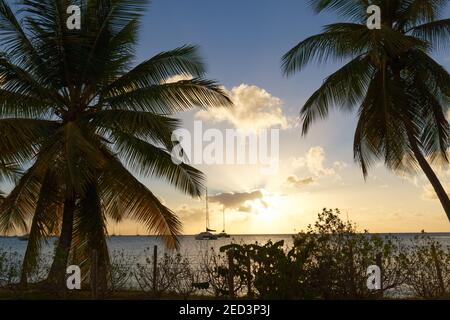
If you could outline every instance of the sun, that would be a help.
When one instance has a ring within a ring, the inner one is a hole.
[[[255,219],[262,222],[273,222],[275,219],[276,214],[275,213],[271,208],[266,206],[262,203],[259,201],[252,205],[252,208],[255,213]]]
[[[281,196],[275,194],[271,194],[265,191],[263,193],[263,198],[255,201],[252,201],[250,205],[254,214],[255,214],[254,219],[258,222],[270,223],[275,222],[279,215],[276,212],[280,212],[283,202]]]

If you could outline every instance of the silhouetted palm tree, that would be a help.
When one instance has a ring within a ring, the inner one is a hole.
[[[133,67],[140,17],[147,4],[147,0],[25,0],[19,1],[21,12],[15,15],[4,0],[0,0],[0,161],[18,163],[28,168],[1,206],[0,229],[5,232],[15,229],[27,230],[30,222],[28,247],[25,254],[21,283],[26,284],[28,275],[36,265],[42,241],[52,234],[60,234],[55,256],[48,279],[51,284],[63,285],[69,254],[72,260],[88,266],[93,249],[97,251],[99,260],[99,273],[105,285],[109,260],[106,244],[106,218],[118,221],[129,217],[147,226],[148,230],[165,237],[169,246],[176,247],[181,224],[174,213],[162,204],[157,197],[131,174],[129,170],[143,176],[161,178],[187,194],[197,197],[202,194],[204,177],[201,172],[185,164],[177,165],[172,162],[170,152],[173,146],[171,134],[181,124],[171,115],[195,107],[229,106],[231,102],[216,82],[204,79],[205,69],[195,46],[185,46],[159,54]],[[67,8],[71,3],[81,6],[81,30],[69,30],[66,26]],[[181,75],[193,79],[174,82],[166,81]]]
[[[428,161],[448,165],[449,127],[445,112],[449,105],[450,95],[450,74],[430,56],[431,50],[446,48],[450,42],[450,19],[439,20],[448,0],[311,0],[312,6],[319,12],[326,9],[334,10],[349,22],[327,25],[323,33],[307,38],[284,55],[282,68],[287,76],[302,70],[308,62],[323,62],[331,60],[350,60],[347,64],[326,79],[322,85],[309,99],[302,108],[303,134],[307,134],[311,124],[318,119],[327,117],[330,108],[335,107],[345,111],[353,111],[357,106],[359,117],[354,142],[354,158],[361,166],[365,177],[371,164],[382,159],[388,168],[395,170],[413,170],[419,165],[431,183],[450,220],[450,203],[448,195]],[[378,5],[381,10],[381,29],[370,30],[367,26],[367,9],[370,4]]]

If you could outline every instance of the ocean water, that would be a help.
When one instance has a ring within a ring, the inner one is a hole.
[[[192,262],[196,262],[206,252],[212,250],[219,251],[220,247],[231,243],[246,244],[255,243],[264,244],[269,241],[276,242],[284,239],[286,249],[293,244],[293,235],[235,235],[227,239],[223,239],[204,241],[199,241],[195,240],[195,236],[181,236],[179,253],[189,258]],[[134,257],[138,261],[142,261],[153,255],[153,247],[158,245],[158,253],[160,257],[166,253],[173,253],[173,251],[166,249],[163,240],[154,236],[113,236],[108,238],[108,245],[109,249],[112,254],[121,252],[130,257]],[[17,237],[2,237],[0,240],[0,248],[4,251],[13,252],[21,256],[25,253],[27,242],[21,240]],[[428,236],[438,241],[444,246],[450,246],[450,233],[429,233]],[[42,249],[42,256],[51,256],[54,249],[57,238],[50,238]],[[406,242],[421,234],[409,233],[402,233],[400,234],[389,234],[398,238],[402,241]],[[379,234],[386,237],[388,234]]]
[[[270,240],[274,243],[284,239],[286,248],[293,244],[292,235],[240,235],[232,236],[227,239],[223,238],[216,240],[209,240],[201,241],[195,240],[195,236],[188,235],[179,237],[180,244],[179,253],[188,258],[192,262],[196,262],[207,252],[212,250],[219,252],[220,247],[231,243],[246,244],[254,243],[265,244]],[[175,251],[167,249],[162,239],[155,236],[110,236],[107,241],[109,250],[112,255],[120,253],[139,262],[145,261],[145,258],[153,255],[153,250],[154,246],[158,246],[158,254],[160,257],[166,254],[173,254]],[[18,237],[0,237],[0,250],[8,252],[15,253],[20,257],[24,255],[27,245],[27,241],[23,241]],[[41,251],[42,257],[51,257],[56,244],[57,238],[49,238],[43,246]]]

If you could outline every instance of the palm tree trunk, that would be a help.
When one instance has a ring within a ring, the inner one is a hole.
[[[432,168],[424,156],[417,143],[416,139],[408,132],[408,137],[410,142],[411,148],[421,168],[427,177],[429,181],[433,187],[436,193],[450,222],[450,200],[448,195]]]
[[[64,204],[63,221],[62,220],[61,234],[58,241],[58,245],[56,249],[54,260],[51,267],[47,280],[48,283],[58,288],[65,288],[65,279],[67,264],[69,256],[72,241],[73,221],[74,214],[75,208],[75,198],[72,196],[66,199]]]
[[[89,187],[85,195],[80,202],[80,206],[83,211],[83,214],[89,223],[86,227],[88,243],[88,254],[92,259],[92,252],[96,251],[98,259],[97,262],[97,274],[96,276],[98,288],[102,295],[108,289],[110,276],[110,261],[106,238],[107,233],[106,228],[106,222],[103,215],[97,185],[93,183]],[[91,261],[91,272],[93,269],[92,261]]]

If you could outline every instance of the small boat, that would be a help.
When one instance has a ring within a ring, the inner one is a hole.
[[[225,232],[222,232],[218,234],[217,237],[220,238],[230,238],[230,235]]]
[[[206,190],[206,231],[204,232],[199,233],[195,238],[197,240],[217,240],[218,238],[217,236],[212,233],[213,232],[215,232],[215,230],[210,229],[209,222],[209,216],[208,197],[208,193]]]
[[[195,238],[197,240],[217,240],[218,238],[217,236],[212,233],[208,231],[204,232],[202,232],[198,234]]]
[[[220,238],[230,238],[230,235],[226,233],[225,228],[225,205],[223,208],[223,231],[217,235],[219,239]]]

